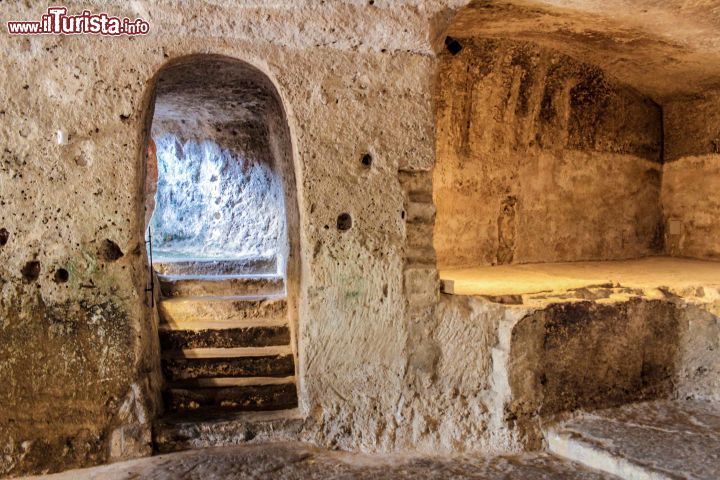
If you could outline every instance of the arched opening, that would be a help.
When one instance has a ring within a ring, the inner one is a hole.
[[[290,131],[280,97],[270,79],[258,69],[242,61],[214,55],[198,55],[180,59],[164,67],[156,76],[147,162],[145,193],[146,224],[153,272],[159,284],[158,315],[166,417],[156,427],[157,435],[171,438],[179,422],[212,420],[257,411],[296,409],[296,304],[299,269],[298,213]]]

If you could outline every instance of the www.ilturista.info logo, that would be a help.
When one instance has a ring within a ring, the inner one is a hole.
[[[77,15],[67,15],[67,8],[60,6],[47,8],[47,13],[43,15],[39,21],[7,21],[8,32],[13,35],[44,35],[49,34],[72,35],[83,34],[112,36],[129,35],[145,35],[149,33],[150,27],[149,23],[141,18],[134,19],[114,17],[104,13],[94,14],[86,10]]]

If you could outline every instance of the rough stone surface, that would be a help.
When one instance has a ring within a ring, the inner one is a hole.
[[[660,204],[662,114],[657,104],[606,75],[602,70],[532,44],[493,40],[467,40],[459,55],[442,54],[436,93],[437,123],[437,164],[434,175],[434,198],[438,209],[434,240],[439,267],[630,258],[662,251]]]
[[[160,337],[160,345],[163,350],[200,348],[208,348],[259,347],[290,344],[290,334],[287,326],[261,326],[242,328],[231,328],[219,330],[173,330],[163,329],[161,324]]]
[[[672,393],[682,326],[674,305],[665,302],[636,300],[612,305],[599,305],[588,302],[552,305],[524,318],[513,327],[511,342],[512,348],[508,364],[509,383],[514,397],[506,412],[522,431],[529,416],[538,415],[545,416],[584,407],[606,407],[644,399],[668,398]],[[528,441],[538,446],[532,432],[528,432]]]
[[[287,253],[282,182],[268,165],[244,152],[238,153],[239,147],[215,143],[210,138],[199,143],[194,140],[185,141],[171,134],[156,137],[159,177],[156,198],[156,205],[150,224],[153,235],[153,255],[158,258],[178,256],[201,258],[267,257]]]
[[[236,275],[216,276],[210,275],[204,276],[184,275],[160,277],[160,290],[164,298],[185,297],[229,297],[245,295],[255,296],[260,295],[275,295],[285,293],[285,281],[282,275],[272,274],[268,275]]]
[[[659,263],[647,260],[648,266],[611,277],[616,281],[599,285],[588,264],[568,264],[583,274],[575,277],[575,284],[568,283],[561,264],[547,267],[557,275],[541,277],[541,289],[482,296],[443,295],[436,326],[421,338],[436,350],[424,376],[427,395],[440,401],[416,403],[429,411],[428,417],[452,418],[433,411],[434,403],[442,404],[444,397],[474,399],[465,418],[474,423],[475,429],[462,422],[438,422],[434,429],[437,434],[425,434],[441,445],[453,445],[451,433],[461,436],[465,445],[484,444],[505,449],[540,448],[542,440],[540,426],[547,418],[582,408],[593,408],[617,405],[637,400],[675,397],[717,401],[719,361],[717,344],[720,334],[718,266],[711,262],[679,260],[664,262],[665,275],[656,275]],[[505,266],[506,282],[496,278],[489,284],[530,286],[524,276],[529,266]],[[459,380],[455,375],[465,369],[448,372],[437,367],[446,363],[474,368],[472,374]],[[439,325],[451,332],[451,336],[438,336]],[[474,344],[473,355],[468,354],[467,340]],[[677,262],[689,264],[687,269],[676,269]],[[458,353],[467,356],[463,362],[457,357]]]
[[[286,322],[288,306],[285,298],[246,297],[240,298],[215,297],[164,299],[158,306],[160,317],[167,324],[180,325],[186,322],[191,322],[197,324],[207,324],[214,321],[220,323],[226,322],[231,323],[235,322],[240,323],[245,322],[252,325],[257,325],[263,322]]]
[[[539,0],[516,2],[474,0],[458,12],[446,33],[463,43],[465,38],[481,37],[530,41],[596,65],[660,103],[672,98],[700,92],[717,87],[720,70],[718,47],[720,43],[720,22],[717,16],[707,13],[717,11],[719,6],[717,0],[698,0],[690,2],[659,0],[609,0],[600,2],[593,0]]]
[[[162,369],[165,376],[169,381],[199,378],[224,377],[249,377],[286,376],[295,374],[293,355],[284,355],[282,356],[263,356],[228,358],[197,359],[183,358],[163,358],[162,363]]]
[[[444,292],[459,295],[486,296],[512,296],[521,297],[519,303],[531,302],[534,297],[547,298],[555,294],[560,298],[576,298],[588,300],[599,300],[602,296],[593,296],[592,291],[596,293],[621,288],[638,293],[647,292],[650,296],[657,295],[659,287],[678,296],[705,296],[697,292],[699,288],[716,288],[720,287],[720,262],[663,256],[657,256],[639,259],[614,261],[541,263],[477,267],[439,270]]]
[[[158,78],[152,127],[152,135],[157,147],[158,180],[154,211],[150,224],[155,237],[153,245],[154,255],[160,257],[222,258],[275,257],[286,258],[288,253],[288,237],[282,175],[287,172],[271,147],[269,123],[280,124],[285,121],[274,87],[262,73],[247,64],[220,57],[208,57],[174,63],[163,69]],[[285,183],[294,184],[294,177]]]
[[[683,307],[681,311],[681,323],[685,326],[682,330],[683,334],[680,345],[680,355],[676,377],[676,397],[686,399],[698,399],[708,401],[720,402],[720,358],[717,354],[720,349],[720,303],[716,300],[712,302],[693,302]],[[703,289],[703,295],[713,297],[719,293],[710,289]]]
[[[88,398],[88,408],[74,424],[60,418],[23,422],[14,433],[2,434],[2,472],[57,470],[73,463],[104,461],[109,437],[83,434],[86,430],[108,431],[118,407],[108,397],[122,398],[134,380],[143,385],[151,366],[158,372],[157,337],[150,314],[141,304],[149,274],[143,252],[143,176],[150,101],[156,75],[164,65],[189,55],[210,53],[238,59],[260,68],[277,88],[290,131],[299,215],[295,214],[302,245],[290,256],[304,262],[289,312],[297,321],[297,349],[303,381],[299,393],[303,413],[320,418],[317,440],[373,449],[393,447],[394,415],[403,385],[405,336],[402,266],[404,253],[403,196],[396,173],[401,165],[429,169],[433,162],[433,123],[430,88],[434,62],[429,21],[449,2],[343,2],[321,5],[313,1],[226,5],[212,0],[199,2],[190,10],[174,3],[141,1],[110,6],[101,2],[68,3],[70,11],[89,10],[151,21],[151,35],[131,39],[88,36],[1,37],[0,46],[7,60],[0,63],[0,89],[7,94],[0,115],[0,137],[2,141],[2,225],[9,233],[9,241],[2,247],[3,317],[5,324],[25,324],[26,333],[3,331],[3,344],[14,351],[34,352],[46,329],[39,315],[28,317],[29,309],[11,309],[24,299],[20,269],[36,255],[42,266],[38,282],[27,289],[40,292],[49,309],[88,295],[93,305],[115,300],[127,314],[121,325],[128,333],[117,340],[96,345],[133,355],[128,363],[115,363],[116,384]],[[2,384],[18,384],[17,397],[29,400],[4,412],[17,417],[25,411],[72,410],[75,401],[35,391],[27,382],[47,371],[41,388],[71,394],[74,389],[59,371],[90,385],[107,377],[100,370],[109,363],[92,361],[90,369],[65,361],[72,357],[66,341],[41,347],[43,358],[59,358],[55,363],[38,360],[22,369],[3,359]],[[75,438],[78,460],[64,462],[59,454],[38,458],[22,454],[21,443],[41,440],[60,446]],[[33,19],[43,14],[47,5],[4,2],[2,18]],[[126,255],[110,264],[98,258],[96,247],[107,237],[117,243]],[[58,265],[69,269],[71,281],[59,287],[48,274]],[[334,221],[342,211],[352,214],[353,229],[338,233]],[[370,170],[358,160],[367,151],[374,152]],[[58,129],[66,132],[69,142],[60,146],[55,140]],[[157,396],[159,381],[145,396]],[[67,319],[83,320],[84,313]]]
[[[650,402],[584,414],[551,428],[547,434],[551,452],[572,459],[582,458],[584,464],[625,478],[672,479],[716,479],[720,474],[720,409],[717,404],[693,401],[678,401],[674,402]]]
[[[577,464],[564,461],[542,454],[493,458],[477,457],[427,457],[353,454],[323,450],[305,444],[293,443],[260,444],[254,445],[206,449],[172,454],[85,470],[78,470],[42,478],[55,479],[101,480],[121,477],[167,479],[231,479],[269,477],[280,479],[385,479],[450,478],[454,479],[495,480],[514,478],[532,480],[548,480],[560,478],[571,480],[596,480],[617,478],[609,475],[583,468]]]
[[[43,36],[28,37],[0,35],[0,91],[5,93],[0,112],[0,326],[0,384],[11,386],[3,392],[0,430],[1,474],[49,471],[149,453],[149,428],[159,411],[160,369],[156,312],[150,310],[148,262],[144,252],[144,185],[153,172],[146,163],[155,88],[163,67],[215,54],[254,66],[275,89],[283,112],[267,123],[273,156],[292,177],[282,174],[289,234],[287,313],[297,365],[299,415],[308,422],[304,437],[326,446],[371,450],[518,450],[523,442],[508,427],[504,409],[513,399],[506,370],[513,324],[552,300],[536,297],[534,306],[504,305],[477,298],[439,298],[433,244],[427,228],[433,223],[432,180],[435,152],[433,78],[448,26],[466,0],[366,0],[248,2],[195,1],[192,8],[168,0],[107,3],[91,0],[66,4],[72,13],[88,10],[150,20],[151,34],[143,37]],[[529,6],[538,14],[492,2],[518,22],[563,31],[560,36],[516,35],[600,66],[662,105],[679,93],[695,94],[716,80],[718,41],[715,1],[537,0]],[[682,317],[706,336],[681,335],[683,394],[713,397],[717,391],[716,337],[717,309],[710,309],[712,291],[698,285],[705,298],[695,295]],[[35,2],[2,2],[2,19],[39,19],[48,5]],[[513,201],[504,196],[503,259],[511,242]],[[482,8],[470,10],[472,21],[454,20],[458,29],[492,27]],[[643,157],[636,171],[655,186],[659,164]],[[553,301],[570,301],[589,293],[611,303],[619,292],[559,293]],[[336,219],[344,212],[352,217],[352,228],[339,232]],[[506,14],[494,32],[504,38],[511,37]],[[68,282],[55,283],[53,274],[61,268],[68,272]],[[670,291],[668,300],[682,304],[684,292]],[[616,169],[601,169],[596,175],[615,175]],[[589,145],[582,134],[572,144]],[[361,162],[367,152],[372,156],[371,166]],[[98,307],[113,314],[95,314]]]
[[[271,442],[297,440],[305,423],[295,410],[260,411],[256,412],[241,412],[213,411],[209,413],[197,412],[184,412],[174,415],[168,415],[154,425],[153,433],[156,452],[163,453],[185,450],[193,448],[202,448],[243,444],[251,442]]]
[[[3,340],[0,344],[0,377],[4,379],[0,395],[0,435],[4,440],[0,474],[19,473],[37,469],[55,469],[106,462],[111,452],[104,448],[104,440],[124,424],[128,430],[128,436],[138,441],[137,452],[148,454],[151,449],[147,431],[135,426],[146,421],[151,407],[146,398],[137,397],[141,390],[130,374],[137,359],[135,336],[128,322],[128,314],[114,299],[102,304],[94,304],[92,295],[77,302],[47,303],[35,285],[29,286],[27,291],[15,290],[6,282],[3,289],[5,314],[2,323]],[[21,339],[30,343],[22,347]]]
[[[681,98],[666,105],[664,111],[666,128],[665,147],[668,162],[663,169],[662,199],[665,219],[665,236],[668,253],[673,255],[715,259],[720,258],[720,222],[714,213],[720,208],[720,191],[717,186],[717,181],[720,176],[720,134],[716,126],[720,117],[716,107],[720,94],[713,90],[697,98]]]
[[[175,388],[171,388],[164,393],[167,410],[171,412],[213,410],[238,410],[243,411],[266,410],[283,410],[297,407],[297,395],[295,383],[286,384],[215,388],[198,388],[190,390]]]
[[[255,256],[238,260],[182,260],[176,259],[173,261],[153,261],[153,270],[160,275],[215,274],[221,275],[236,274],[266,274],[277,273],[278,270],[277,259],[273,257],[260,257]]]

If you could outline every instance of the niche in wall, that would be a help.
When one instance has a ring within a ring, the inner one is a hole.
[[[434,200],[436,204],[435,245],[440,268],[503,264],[636,258],[662,252],[662,215],[659,202],[662,164],[662,110],[656,103],[593,66],[533,43],[479,38],[464,40],[462,52],[443,54],[436,93],[437,123],[437,157],[434,175]]]

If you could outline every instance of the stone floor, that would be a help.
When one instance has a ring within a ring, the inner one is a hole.
[[[189,450],[86,469],[33,478],[74,480],[131,479],[276,479],[280,480],[331,479],[399,479],[550,480],[649,479],[654,480],[683,479],[714,480],[720,478],[720,403],[693,400],[638,403],[590,412],[577,412],[556,423],[549,424],[545,433],[548,451],[511,456],[485,457],[481,455],[425,456],[402,454],[387,455],[351,453],[327,450],[299,442],[250,443],[231,446]]]
[[[668,257],[650,257],[634,260],[587,262],[548,263],[474,267],[470,268],[444,269],[439,272],[445,293],[460,295],[486,295],[491,296],[528,294],[542,292],[558,292],[586,287],[610,284],[639,289],[654,289],[665,287],[680,291],[700,286],[720,286],[720,262]]]
[[[546,436],[551,452],[571,460],[580,460],[583,464],[626,478],[659,479],[706,479],[711,480],[720,478],[720,404],[699,401],[659,401],[634,404],[580,415],[553,428]]]
[[[447,457],[430,457],[354,454],[325,450],[301,443],[273,443],[194,450],[163,455],[87,469],[70,471],[40,478],[49,480],[152,479],[162,480],[179,479],[276,479],[280,480],[343,479],[454,479],[495,480],[503,479],[536,480],[544,479],[589,480],[612,479],[616,478],[543,453],[518,456],[486,458],[477,456]]]

